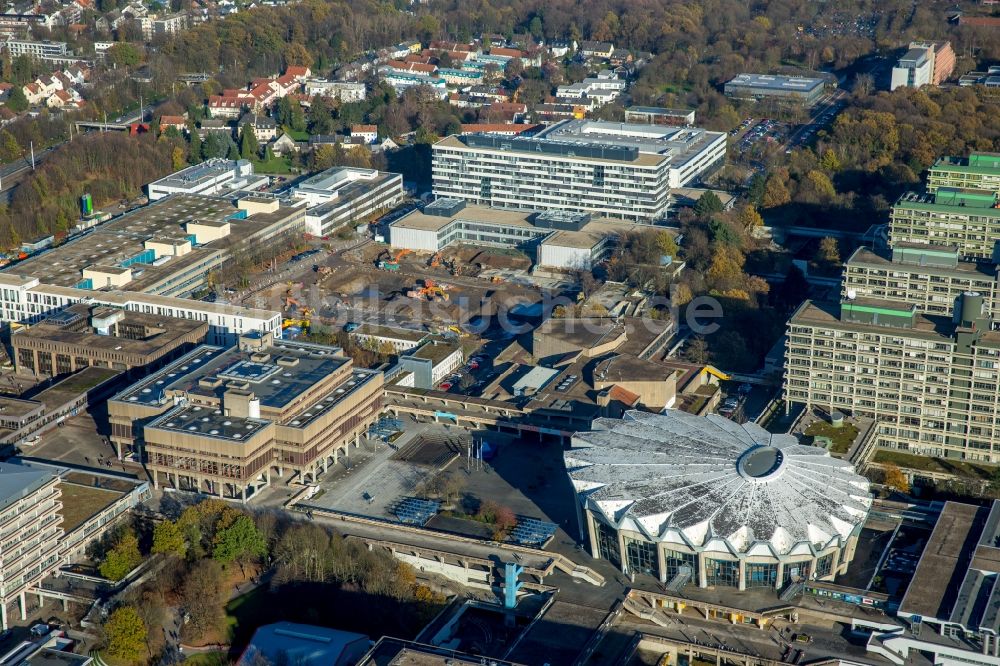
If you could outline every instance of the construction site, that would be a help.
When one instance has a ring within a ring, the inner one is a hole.
[[[431,332],[443,332],[452,327],[460,327],[479,317],[485,322],[496,313],[497,307],[528,307],[541,301],[544,291],[555,293],[570,285],[544,278],[541,285],[533,284],[528,272],[531,262],[527,256],[513,250],[457,247],[447,254],[394,250],[369,241],[344,251],[318,254],[295,268],[288,279],[263,288],[247,296],[243,302],[267,308],[280,309],[284,316],[283,327],[288,337],[293,337],[318,325],[341,327],[350,322],[406,323],[409,327],[418,326]]]

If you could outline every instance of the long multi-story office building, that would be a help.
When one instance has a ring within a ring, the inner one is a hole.
[[[316,236],[324,236],[335,232],[340,226],[350,223],[354,225],[394,206],[402,200],[404,195],[402,175],[365,168],[333,167],[310,177],[298,184],[292,191],[293,201],[304,202],[307,207],[305,222],[307,231]]]
[[[845,299],[839,305],[805,301],[789,320],[784,387],[785,401],[877,418],[879,445],[920,454],[1000,463],[1000,337],[983,311],[983,295],[969,292],[960,298],[956,319],[918,314],[916,306],[898,301],[863,298]]]
[[[280,338],[282,321],[281,312],[136,292],[99,290],[44,284],[35,278],[0,273],[0,322],[31,324],[41,321],[51,313],[63,310],[76,303],[102,305],[147,315],[202,321],[208,324],[206,343],[228,346],[235,343],[239,335],[249,332],[271,333]]]
[[[670,205],[669,190],[695,182],[723,164],[726,151],[726,134],[697,129],[583,120],[569,120],[556,124],[531,138],[482,135],[450,136],[433,145],[433,190],[437,197],[463,199],[474,205],[503,208],[586,212],[617,219],[648,223],[662,217]]]
[[[820,78],[742,73],[725,83],[724,94],[728,97],[740,99],[767,100],[813,106],[823,94],[826,82]]]
[[[1000,237],[1000,211],[997,192],[980,189],[963,189],[951,187],[938,187],[933,194],[906,193],[896,202],[891,211],[890,234],[893,245],[900,242],[955,247],[962,256],[969,259],[996,261],[1000,258],[997,247],[997,241]]]
[[[62,524],[59,477],[46,469],[4,462],[0,467],[0,627],[8,628],[8,606],[17,599],[19,603],[21,620],[25,620],[27,608],[24,594],[57,569],[62,562],[60,555],[60,543],[64,535]]]
[[[933,166],[929,169],[927,181],[927,190],[932,193],[943,187],[959,188],[982,189],[1000,193],[1000,153],[972,152],[968,158],[950,157],[944,157],[937,160]]]
[[[6,269],[3,273],[34,277],[44,284],[89,290],[127,290],[167,296],[184,296],[206,285],[206,274],[220,267],[240,252],[251,253],[258,245],[281,242],[296,237],[304,231],[305,208],[280,203],[279,199],[254,195],[244,197],[234,204],[227,199],[186,194],[176,194],[121,216],[59,246],[31,257]]]
[[[311,483],[344,453],[378,417],[382,407],[383,373],[355,368],[339,348],[273,339],[271,335],[242,335],[238,345],[228,349],[212,346],[200,347],[108,400],[112,439],[120,454],[129,447],[145,462],[156,486],[164,483],[176,489],[206,493],[243,500],[271,482],[273,474],[297,473]]]
[[[895,301],[916,306],[918,313],[949,317],[953,314],[956,300],[965,292],[971,291],[983,294],[986,313],[996,317],[999,297],[997,267],[993,264],[963,261],[955,248],[907,243],[895,243],[888,257],[864,247],[858,248],[845,264],[842,295]]]

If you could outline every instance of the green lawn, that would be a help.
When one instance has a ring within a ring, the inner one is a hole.
[[[932,457],[914,455],[903,452],[890,450],[878,450],[873,457],[873,462],[885,464],[894,464],[899,467],[919,471],[924,471],[953,474],[958,476],[976,479],[989,479],[997,471],[996,467],[980,463]]]
[[[289,158],[279,156],[275,156],[270,160],[254,161],[254,168],[257,173],[272,174],[282,175],[291,173],[291,167]]]
[[[293,140],[298,141],[307,141],[311,135],[306,131],[296,131],[292,129],[288,126],[283,126],[282,131],[290,136]]]
[[[818,421],[813,423],[805,430],[805,434],[812,437],[821,436],[830,438],[832,442],[830,452],[836,454],[847,454],[859,433],[858,428],[852,424],[845,422],[841,427],[836,428],[828,422],[824,421]]]
[[[266,586],[261,586],[230,601],[225,608],[227,625],[232,635],[239,631],[242,625],[249,625],[243,629],[251,627],[251,631],[257,626],[252,623],[254,619],[266,613],[268,595]]]
[[[182,663],[185,666],[227,666],[229,661],[225,652],[205,652],[207,653],[195,654],[185,659]]]

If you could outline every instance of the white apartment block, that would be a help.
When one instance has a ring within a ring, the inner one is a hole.
[[[217,345],[232,345],[241,334],[253,332],[272,332],[280,338],[282,321],[280,312],[135,292],[94,290],[43,284],[36,278],[19,276],[9,273],[0,273],[0,321],[26,324],[35,323],[51,313],[81,302],[121,308],[128,311],[209,322],[209,328],[206,343]]]
[[[326,236],[349,222],[354,225],[376,214],[394,207],[404,198],[402,175],[372,169],[341,167],[334,167],[309,177],[296,186],[292,192],[293,199],[302,202],[308,207],[305,218],[306,231],[315,236]]]
[[[343,103],[351,103],[364,101],[367,96],[367,89],[365,83],[341,81],[331,81],[324,79],[310,79],[305,82],[305,94],[310,97],[317,95],[331,99],[336,99]]]
[[[62,562],[60,555],[60,544],[63,537],[59,480],[57,475],[44,469],[6,462],[0,465],[0,625],[5,630],[8,626],[8,606],[16,600],[19,604],[21,621],[26,619],[26,605],[25,594],[58,568]]]
[[[185,12],[180,13],[160,16],[147,16],[139,19],[139,23],[144,39],[148,41],[158,37],[166,37],[180,32],[188,28],[189,22],[189,17]]]
[[[69,50],[66,42],[60,42],[45,40],[41,41],[29,40],[10,40],[4,43],[11,58],[15,58],[19,56],[26,55],[36,59],[68,57],[73,53]]]
[[[649,223],[664,216],[670,204],[670,189],[692,184],[724,163],[726,151],[726,134],[698,129],[584,120],[565,120],[530,138],[482,135],[450,136],[433,145],[433,193],[440,198],[460,198],[474,205],[501,208],[587,212],[609,218]]]

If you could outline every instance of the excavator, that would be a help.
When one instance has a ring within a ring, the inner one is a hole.
[[[428,266],[431,268],[436,268],[441,266],[442,256],[442,252],[436,252],[428,261]]]
[[[412,253],[412,250],[406,249],[402,249],[389,259],[384,259],[379,262],[379,268],[384,270],[395,271],[399,271],[399,261],[405,256]]]
[[[411,290],[407,292],[407,296],[413,298],[425,298],[432,301],[436,298],[447,301],[450,297],[447,291],[451,287],[448,285],[440,285],[429,279],[424,279],[424,287]]]

